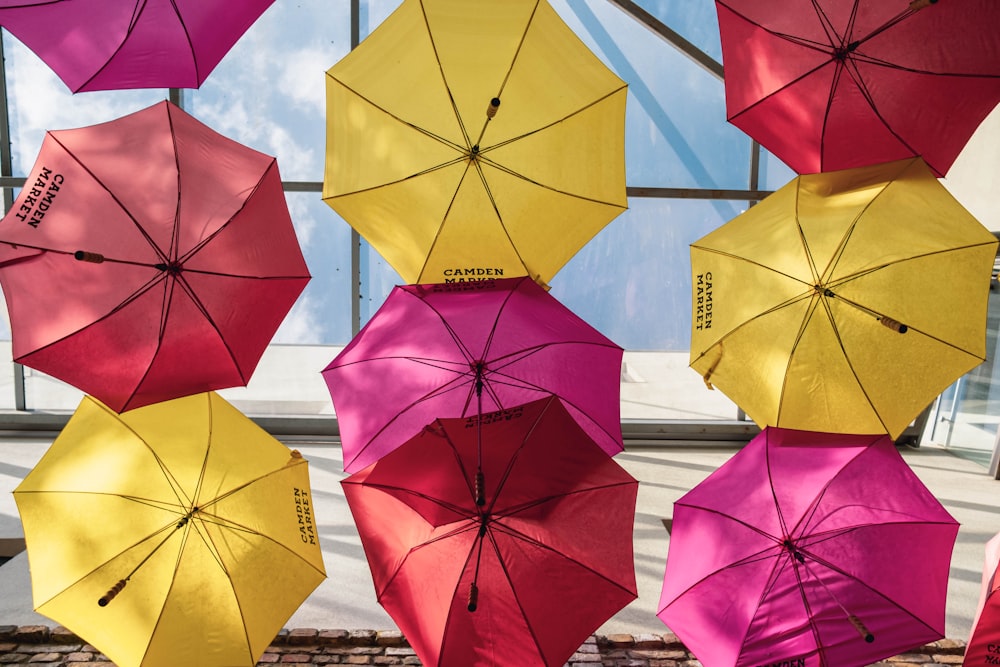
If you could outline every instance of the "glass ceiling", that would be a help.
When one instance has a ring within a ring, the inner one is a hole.
[[[739,410],[719,392],[709,392],[687,362],[691,312],[688,244],[744,211],[751,203],[795,176],[726,120],[719,39],[714,0],[552,0],[551,4],[586,44],[629,85],[626,140],[629,209],[582,249],[551,282],[551,294],[627,351],[622,386],[622,420],[701,422],[736,421]],[[32,165],[46,130],[79,127],[107,121],[169,98],[216,131],[278,159],[288,204],[313,279],[277,334],[249,386],[221,392],[249,415],[332,417],[333,409],[319,372],[380,306],[399,276],[320,199],[325,143],[325,71],[351,50],[353,29],[361,40],[399,4],[398,0],[276,1],[250,29],[198,90],[152,90],[71,94],[50,69],[6,31],[2,35],[6,108],[10,150],[9,164],[0,165],[6,207]],[[81,393],[33,370],[14,365],[0,380],[0,408],[34,411],[72,411]],[[9,355],[10,329],[4,322],[0,335]]]

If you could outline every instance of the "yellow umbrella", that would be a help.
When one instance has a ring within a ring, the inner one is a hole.
[[[307,463],[299,454],[283,446],[213,392],[143,407],[120,415],[90,397],[85,397],[59,437],[14,492],[25,532],[35,608],[93,644],[119,666],[254,665],[289,617],[325,576],[311,499]]]
[[[690,365],[741,407],[757,424],[826,432],[900,434],[939,392],[985,359],[987,298],[998,240],[950,195],[920,158],[856,169],[800,176],[746,212],[691,245],[693,307]]]
[[[363,236],[408,283],[447,282],[528,275],[545,283],[591,238],[626,208],[624,145],[626,85],[589,50],[544,0],[406,0],[370,36],[327,72],[327,151],[323,199]]]

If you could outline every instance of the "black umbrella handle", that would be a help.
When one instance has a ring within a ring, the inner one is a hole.
[[[478,587],[475,582],[471,582],[469,592],[467,608],[469,612],[475,612],[477,608],[478,604]]]
[[[98,606],[104,607],[120,593],[127,583],[126,579],[122,579],[117,582],[105,595],[98,600]]]

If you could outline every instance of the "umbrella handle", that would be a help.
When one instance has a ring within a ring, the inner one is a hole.
[[[84,261],[92,263],[101,263],[105,261],[105,257],[99,253],[98,253],[79,250],[74,252],[74,258],[80,261]]]
[[[486,114],[488,119],[493,119],[498,111],[500,104],[500,99],[495,97],[490,100],[489,106],[487,108]]]
[[[475,475],[475,499],[476,505],[481,507],[486,504],[485,493],[485,484],[484,473],[480,470],[478,470]]]
[[[108,590],[106,594],[98,600],[98,605],[102,607],[106,606],[111,600],[115,598],[118,594],[125,586],[127,582],[125,579],[121,579],[112,588]]]
[[[908,331],[907,325],[903,324],[898,321],[888,317],[889,316],[883,316],[879,318],[879,323],[890,329],[899,333],[904,334]]]
[[[874,636],[857,616],[852,614],[848,616],[848,618],[866,642],[870,643],[874,642]]]
[[[473,581],[470,585],[467,608],[471,612],[475,612],[477,608],[478,604],[478,585]]]

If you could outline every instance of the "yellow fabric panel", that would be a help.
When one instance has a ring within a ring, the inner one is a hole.
[[[328,70],[328,81],[331,77],[361,95],[386,112],[458,145],[466,145],[435,56],[434,49],[426,29],[421,3],[416,0],[410,0],[403,3],[373,32],[345,57]]]
[[[337,212],[339,199],[332,198],[397,182],[464,157],[466,153],[465,143],[451,144],[419,130],[403,120],[382,111],[336,82],[327,81],[327,109],[326,161],[322,196]],[[432,198],[435,192],[425,192],[424,198]],[[447,178],[440,186],[448,184]]]
[[[511,68],[510,78],[500,95],[501,105],[496,117],[490,124],[482,144],[495,145],[550,125],[619,90],[624,91],[626,84],[601,62],[562,20],[547,2],[538,2],[534,18],[524,34],[524,42]],[[624,141],[623,116],[614,125],[621,128],[620,140]],[[585,140],[586,136],[576,135],[578,141]],[[487,3],[501,6],[505,3]]]
[[[853,330],[859,326],[882,330],[874,333],[900,336],[859,311],[830,299],[821,297],[804,327],[801,338],[788,358],[783,391],[776,421],[771,423],[784,427],[827,432],[858,433],[884,433],[888,429],[883,423],[882,404],[874,404],[867,393],[871,389],[854,375],[862,363],[841,347],[849,337],[856,336]]]
[[[520,107],[507,104],[506,93],[503,87],[515,58],[521,59],[518,50],[532,16],[537,0],[505,0],[501,2],[471,2],[467,0],[421,0],[441,71],[469,138],[469,146],[477,144],[487,120],[487,108],[492,98],[501,97],[500,114],[513,116],[524,115],[526,109],[533,118],[538,112],[535,104]],[[530,63],[534,67],[545,68],[538,63]],[[413,58],[424,57],[420,54],[411,54]],[[491,134],[498,128],[490,127]],[[470,12],[470,4],[476,7]]]
[[[103,563],[94,560],[95,569],[90,575],[81,579],[61,594],[37,608],[38,612],[62,624],[98,648],[120,667],[140,665],[153,632],[157,629],[163,604],[171,590],[181,542],[179,532],[172,532],[165,546],[150,553],[159,540],[152,538]],[[116,582],[134,570],[148,556],[140,571],[107,606],[101,607],[96,603]],[[29,555],[34,545],[29,544]]]
[[[627,206],[624,155],[624,124],[627,90],[623,87],[616,92],[591,105],[582,107],[555,125],[537,126],[514,141],[499,146],[491,142],[482,144],[484,159],[539,184],[541,188],[552,189],[585,198],[616,205],[622,210]],[[492,123],[501,121],[502,109]],[[486,139],[492,139],[492,133],[488,133]],[[541,127],[546,129],[532,133]]]
[[[346,219],[382,256],[400,275],[407,284],[416,282],[467,168],[466,162],[378,189],[326,201]]]
[[[691,249],[692,277],[692,317],[691,358],[695,359],[736,329],[779,306],[797,300],[808,300],[814,291],[811,285],[770,269],[758,263],[705,249],[693,245]],[[781,326],[798,328],[798,324],[785,322]],[[789,317],[788,313],[780,313],[774,319]],[[801,314],[802,303],[793,311]]]
[[[692,246],[738,257],[750,262],[755,262],[771,271],[791,277],[806,285],[814,284],[815,276],[810,259],[801,241],[801,235],[793,216],[796,199],[795,180],[768,197],[764,202],[752,207],[729,222],[699,239]],[[705,270],[693,265],[693,269],[697,274]]]

